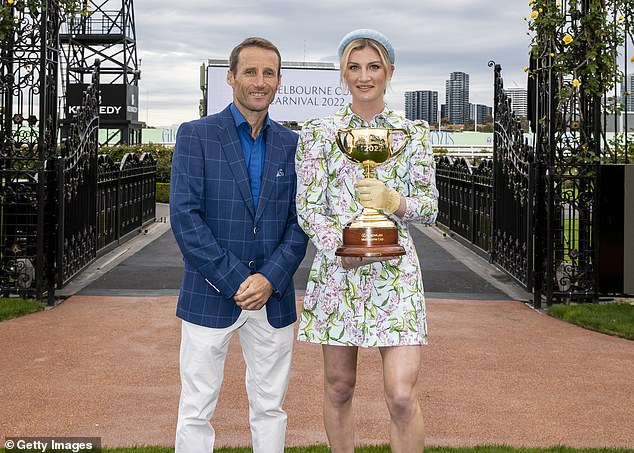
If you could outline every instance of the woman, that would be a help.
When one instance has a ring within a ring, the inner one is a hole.
[[[342,83],[350,90],[353,102],[330,117],[308,121],[301,131],[296,158],[298,181],[297,207],[300,224],[316,246],[317,252],[308,281],[298,335],[299,340],[322,344],[325,381],[324,415],[326,431],[333,452],[354,452],[354,438],[351,408],[355,385],[358,347],[378,347],[382,358],[385,396],[391,419],[390,432],[392,452],[422,452],[424,442],[423,423],[415,388],[419,371],[421,347],[427,340],[425,305],[420,267],[408,227],[409,222],[431,223],[435,220],[437,209],[434,162],[428,138],[428,125],[410,122],[385,106],[384,95],[394,70],[395,52],[389,40],[377,31],[364,29],[351,32],[342,39],[339,50]],[[364,206],[380,209],[397,223],[400,243],[406,250],[405,256],[382,261],[374,258],[341,258],[334,255],[341,243],[343,227],[360,213]],[[376,169],[376,179],[364,179],[362,167],[347,160],[336,145],[335,134],[338,129],[358,127],[402,128],[407,130],[409,143],[401,154]]]

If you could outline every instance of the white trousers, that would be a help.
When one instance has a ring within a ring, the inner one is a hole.
[[[212,453],[215,440],[215,431],[210,422],[216,406],[224,374],[224,365],[229,343],[235,331],[239,330],[239,337],[246,366],[245,384],[249,403],[249,410],[253,449],[255,453],[283,453],[285,437],[287,416],[282,407],[288,386],[294,338],[293,325],[278,329],[272,327],[266,318],[266,306],[256,311],[243,310],[237,321],[228,328],[210,328],[183,321],[180,354],[181,392],[174,453]]]

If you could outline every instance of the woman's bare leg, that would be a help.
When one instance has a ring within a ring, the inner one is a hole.
[[[421,346],[397,346],[395,347],[380,347],[383,364],[384,386],[385,397],[391,419],[390,430],[391,445],[393,453],[419,453],[424,451],[424,426],[416,389],[416,384],[418,377],[421,360]]]
[[[332,453],[354,453],[354,431],[352,411],[352,402],[356,381],[357,355],[358,347],[323,345],[324,369],[324,423]]]

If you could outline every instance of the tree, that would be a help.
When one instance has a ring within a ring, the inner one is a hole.
[[[488,133],[492,133],[493,131],[493,123],[491,122],[486,122],[488,123],[478,124],[478,132]]]
[[[5,44],[14,31],[16,26],[20,23],[21,19],[20,15],[27,12],[31,15],[36,15],[46,7],[46,0],[4,0],[0,5],[0,40]],[[83,0],[51,0],[52,7],[57,7],[62,20],[70,15],[87,14]]]

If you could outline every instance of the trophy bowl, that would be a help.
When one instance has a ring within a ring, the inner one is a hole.
[[[343,233],[343,245],[338,247],[335,254],[344,257],[383,257],[387,258],[401,256],[405,254],[404,248],[398,244],[398,230],[396,224],[381,212],[375,209],[364,207],[361,214],[345,226]],[[345,157],[352,162],[363,166],[366,178],[375,178],[375,167],[402,153],[408,141],[408,132],[403,129],[373,128],[356,128],[354,129],[338,129],[336,136],[336,142]],[[403,138],[395,147],[393,138],[401,134]]]

